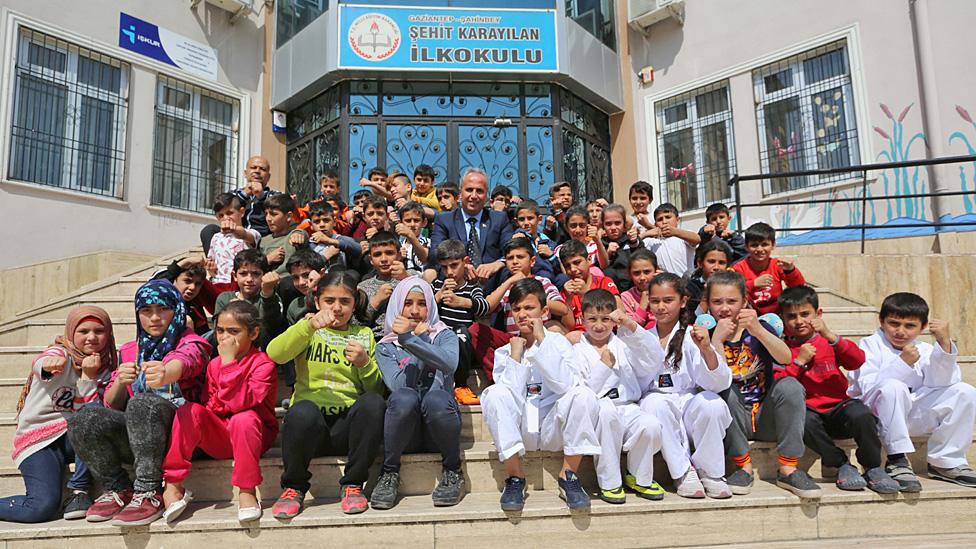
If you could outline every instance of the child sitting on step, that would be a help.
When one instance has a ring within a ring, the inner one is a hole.
[[[310,318],[300,320],[268,345],[267,352],[270,358],[280,365],[295,360],[296,385],[284,420],[281,443],[283,463],[281,482],[283,490],[272,510],[276,519],[290,519],[302,512],[305,495],[311,487],[309,466],[313,457],[320,455],[346,455],[347,459],[344,475],[340,478],[342,511],[348,514],[361,513],[369,507],[362,490],[382,440],[385,403],[382,396],[383,384],[375,358],[375,342],[371,328],[349,324],[359,295],[356,289],[356,278],[346,271],[333,271],[319,279],[313,293],[319,312]]]
[[[182,486],[192,467],[191,457],[197,447],[213,459],[233,459],[232,485],[239,489],[239,522],[258,520],[262,513],[255,489],[263,480],[259,464],[260,456],[270,448],[278,433],[278,423],[275,414],[275,402],[277,394],[277,368],[267,355],[255,346],[261,331],[257,308],[247,302],[235,301],[226,306],[216,320],[216,335],[218,355],[207,367],[207,404],[188,403],[178,409],[172,426],[169,449],[163,464],[163,476],[166,486],[163,497],[166,508],[163,516],[167,523],[175,521],[192,499],[192,493]]]
[[[88,522],[112,521],[115,526],[148,525],[162,515],[162,464],[176,411],[187,402],[202,402],[205,384],[205,369],[211,353],[211,346],[186,326],[186,307],[176,288],[169,281],[153,280],[140,287],[135,296],[137,339],[122,346],[119,352],[120,364],[113,374],[104,399],[105,406],[86,406],[69,418],[68,435],[75,450],[89,466],[105,491],[86,512]],[[123,462],[134,462],[135,478],[134,484],[122,466]]]
[[[600,498],[609,503],[620,504],[625,502],[624,485],[636,492],[639,498],[662,499],[664,490],[653,480],[653,457],[661,448],[661,425],[653,415],[643,412],[638,404],[643,392],[642,383],[658,373],[661,366],[663,354],[651,335],[618,307],[617,298],[610,291],[598,288],[586,292],[581,299],[582,321],[585,332],[574,346],[585,382],[599,397],[600,410],[599,433],[601,455],[594,457],[600,491]],[[622,480],[620,464],[621,451],[627,451],[627,476]],[[612,332],[617,327],[617,336]]]
[[[548,316],[547,295],[541,282],[533,278],[525,278],[511,285],[509,300],[513,320],[519,331],[506,345],[495,352],[494,383],[481,396],[484,420],[490,431],[507,476],[501,500],[501,510],[517,512],[524,507],[526,483],[521,457],[525,452],[537,450],[563,452],[564,456],[558,479],[559,496],[566,501],[571,511],[589,510],[590,501],[576,473],[585,455],[600,455],[601,449],[597,435],[599,404],[596,394],[584,385],[573,347],[563,335],[546,329],[543,320]]]
[[[918,492],[922,488],[906,456],[916,450],[910,436],[928,436],[927,460],[929,477],[976,488],[976,475],[966,459],[972,441],[976,406],[976,388],[961,381],[961,371],[957,363],[958,350],[950,337],[949,322],[929,318],[929,307],[924,299],[913,293],[902,292],[889,295],[883,302],[880,313],[880,326],[874,334],[860,341],[859,345],[866,355],[865,365],[850,374],[849,396],[862,399],[879,419],[881,439],[887,453],[886,472],[899,483],[902,492]],[[917,339],[927,326],[937,345]]]
[[[24,480],[27,494],[0,498],[0,520],[13,522],[32,523],[54,520],[61,509],[63,472],[67,462],[75,461],[75,471],[66,485],[71,493],[63,508],[64,519],[78,519],[84,517],[92,503],[90,498],[91,474],[83,461],[77,457],[66,433],[69,417],[88,402],[99,401],[118,362],[111,320],[102,308],[91,306],[78,306],[68,313],[63,336],[56,337],[54,342],[34,360],[17,408],[17,426],[12,457]]]
[[[758,222],[748,227],[745,232],[745,245],[749,255],[734,265],[733,270],[741,274],[745,279],[747,296],[750,304],[760,315],[768,313],[778,313],[779,309],[777,300],[785,285],[789,287],[802,285],[806,283],[802,274],[793,262],[771,257],[775,246],[775,230],[766,223]]]
[[[732,420],[727,406],[719,394],[730,387],[732,376],[724,357],[717,349],[722,349],[722,339],[710,338],[706,327],[692,325],[694,318],[687,307],[688,295],[682,279],[673,273],[659,273],[649,283],[649,305],[656,318],[656,325],[649,330],[665,355],[659,373],[650,378],[640,405],[643,411],[656,417],[662,427],[662,455],[667,465],[679,496],[691,498],[710,497],[720,499],[731,497],[732,493],[724,478],[725,458],[722,441]]]
[[[377,347],[376,356],[383,380],[390,392],[384,421],[384,456],[381,474],[371,495],[370,504],[374,509],[390,509],[395,505],[398,493],[402,453],[436,451],[442,455],[442,470],[440,480],[431,495],[435,506],[452,506],[460,502],[465,487],[461,467],[460,442],[461,422],[460,411],[453,392],[454,375],[458,362],[458,336],[440,320],[431,285],[417,275],[399,282],[389,300],[385,320],[385,334]]]
[[[656,322],[654,315],[650,308],[649,299],[649,284],[651,279],[661,271],[658,265],[656,255],[645,247],[634,251],[629,258],[628,271],[632,286],[620,294],[623,305],[624,311],[638,322],[643,328],[648,329],[652,328]]]
[[[798,460],[804,453],[803,431],[805,418],[805,404],[803,386],[793,377],[774,378],[774,373],[792,360],[792,355],[787,345],[775,335],[768,324],[758,319],[756,311],[747,307],[745,279],[736,272],[720,271],[711,276],[706,286],[705,297],[710,313],[718,321],[712,333],[712,340],[724,342],[725,359],[732,373],[732,386],[721,394],[726,401],[733,420],[726,432],[725,441],[726,454],[735,462],[736,470],[726,478],[733,494],[749,494],[755,481],[748,440],[777,442],[778,464],[777,485],[803,498],[820,497],[821,490],[805,471],[796,467]]]
[[[823,478],[836,478],[836,486],[842,490],[862,490],[867,487],[876,492],[885,494],[899,492],[899,486],[881,467],[881,448],[876,419],[861,400],[847,398],[848,380],[841,367],[849,371],[856,371],[864,364],[865,354],[854,342],[841,337],[832,332],[823,319],[816,291],[805,285],[785,289],[779,298],[780,311],[783,316],[785,339],[792,351],[793,361],[782,370],[775,373],[777,377],[790,376],[799,380],[805,389],[806,404],[804,443],[821,457],[821,469]],[[857,461],[865,470],[863,478],[857,468],[849,462],[847,454],[834,444],[833,438],[852,438],[857,442]]]

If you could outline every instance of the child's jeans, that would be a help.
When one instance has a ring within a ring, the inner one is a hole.
[[[389,397],[385,414],[384,437],[384,454],[383,471],[399,472],[402,454],[423,451],[437,451],[442,455],[442,467],[447,470],[459,471],[461,466],[460,445],[461,417],[454,395],[442,389],[433,389],[422,395],[414,388],[403,387],[393,392]]]
[[[38,523],[57,519],[61,508],[63,475],[65,464],[75,459],[76,465],[75,471],[68,483],[68,488],[88,492],[91,484],[91,476],[85,464],[75,458],[75,453],[65,433],[47,446],[32,454],[20,463],[19,468],[25,484],[26,491],[25,495],[12,496],[0,499],[0,520],[5,521],[25,523]]]
[[[163,477],[166,482],[183,482],[189,474],[192,467],[191,458],[197,447],[214,459],[234,459],[231,485],[245,489],[251,489],[261,484],[263,479],[259,464],[260,456],[272,446],[278,430],[266,429],[256,411],[250,410],[243,411],[225,419],[220,417],[202,405],[189,402],[177,410],[171,433],[171,443],[163,463]]]
[[[806,408],[804,439],[805,445],[822,457],[822,466],[837,468],[849,461],[845,452],[836,446],[834,439],[854,438],[857,445],[856,455],[858,463],[866,470],[881,466],[881,443],[878,432],[878,423],[868,407],[860,400],[850,399],[839,403],[831,411],[821,412],[810,408]]]

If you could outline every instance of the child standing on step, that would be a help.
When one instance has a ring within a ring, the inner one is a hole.
[[[693,498],[710,497],[720,499],[731,497],[732,493],[724,478],[725,456],[722,441],[732,420],[727,405],[718,394],[730,387],[732,376],[723,355],[716,350],[722,348],[722,340],[711,339],[706,327],[691,325],[694,318],[687,306],[688,294],[681,278],[672,273],[660,273],[649,282],[649,305],[657,321],[651,332],[665,356],[659,373],[651,377],[645,389],[646,393],[640,404],[642,410],[656,417],[663,429],[662,453],[679,496]]]
[[[282,493],[272,508],[275,519],[290,519],[302,512],[305,495],[311,487],[309,466],[313,457],[320,455],[346,455],[347,459],[344,475],[340,478],[342,511],[348,514],[361,513],[369,507],[362,489],[382,441],[383,423],[386,406],[382,395],[383,383],[375,358],[375,341],[369,328],[349,324],[354,310],[357,306],[356,278],[346,271],[333,271],[319,279],[313,293],[318,309],[313,317],[299,321],[270,343],[267,350],[269,357],[280,365],[294,359],[296,371],[296,383],[290,406],[285,416],[282,431],[283,472],[281,478]]]
[[[370,505],[375,509],[390,509],[395,505],[398,493],[402,454],[423,451],[438,451],[442,457],[442,474],[431,496],[435,506],[452,506],[460,502],[465,487],[461,467],[460,444],[461,419],[459,407],[453,395],[454,376],[459,356],[457,335],[440,320],[432,289],[422,277],[412,276],[397,285],[388,303],[385,321],[385,334],[377,347],[377,361],[385,384],[389,391],[384,427],[384,458],[381,474],[371,496]]]
[[[967,460],[967,452],[972,442],[974,423],[976,419],[976,388],[961,381],[961,371],[957,363],[958,351],[951,339],[948,322],[929,318],[929,307],[925,300],[916,294],[904,292],[887,296],[881,307],[879,329],[872,335],[859,341],[859,345],[867,357],[864,366],[850,374],[849,396],[863,399],[879,419],[881,439],[887,452],[886,472],[901,485],[901,491],[918,492],[922,488],[905,454],[916,451],[910,436],[928,436],[927,464],[930,477],[970,487],[976,487],[976,475]],[[917,339],[927,326],[937,343],[935,346]]]
[[[89,466],[105,490],[87,512],[88,522],[112,521],[115,526],[146,525],[158,519],[164,511],[162,500],[162,464],[176,411],[187,402],[202,402],[205,383],[205,369],[211,353],[211,346],[186,326],[186,308],[176,288],[169,281],[153,280],[140,287],[135,297],[137,339],[122,346],[119,353],[121,363],[113,374],[104,399],[105,407],[87,405],[69,419],[68,436],[75,450]],[[121,464],[134,462],[135,482],[131,481]]]
[[[601,453],[595,460],[601,500],[619,505],[625,502],[625,485],[640,497],[648,499],[662,499],[664,492],[653,479],[653,457],[661,448],[661,425],[653,415],[643,412],[638,404],[642,394],[642,385],[660,370],[663,355],[652,336],[619,308],[616,296],[604,289],[593,289],[583,294],[581,308],[585,333],[574,347],[579,358],[582,377],[599,398],[600,410],[599,433]],[[620,458],[622,450],[628,452],[626,478],[621,478]],[[612,332],[617,327],[617,336]]]
[[[599,418],[599,404],[596,394],[583,383],[573,347],[563,335],[546,329],[543,323],[548,314],[547,295],[541,282],[533,278],[526,278],[512,284],[509,296],[512,316],[520,333],[495,352],[494,383],[481,396],[484,420],[490,431],[507,476],[500,504],[503,511],[521,511],[524,505],[526,482],[521,457],[526,451],[562,451],[564,456],[558,480],[559,494],[573,511],[590,509],[590,501],[576,473],[584,455],[600,455],[601,449],[597,433]]]
[[[823,319],[816,291],[808,286],[798,286],[785,289],[779,298],[780,311],[783,316],[785,339],[793,354],[793,360],[784,370],[776,372],[777,377],[789,376],[797,378],[805,389],[806,407],[804,443],[821,457],[821,469],[823,478],[836,478],[836,486],[842,490],[862,490],[866,487],[879,493],[894,493],[899,491],[899,486],[881,467],[881,444],[878,433],[877,420],[861,400],[847,398],[848,380],[840,368],[855,372],[865,363],[865,354],[854,342],[841,337],[832,332]],[[833,438],[852,438],[857,442],[857,461],[865,470],[863,478],[855,466],[849,462],[847,454],[835,446]]]
[[[259,464],[260,456],[270,448],[278,433],[278,423],[275,414],[275,401],[277,394],[277,367],[255,344],[261,332],[257,309],[245,301],[236,301],[229,304],[216,319],[216,334],[219,356],[211,361],[207,368],[207,404],[188,403],[178,409],[172,426],[170,447],[163,463],[163,475],[166,485],[163,497],[166,508],[163,516],[167,523],[175,521],[192,499],[192,493],[182,487],[191,469],[191,456],[197,447],[213,459],[234,459],[231,483],[239,489],[239,521],[245,522],[259,519],[262,513],[255,489],[263,480]]]
[[[111,320],[102,308],[91,306],[78,306],[68,313],[63,336],[58,336],[50,346],[35,359],[17,407],[17,426],[12,457],[24,480],[27,494],[0,498],[0,521],[32,523],[54,520],[61,508],[63,475],[66,462],[75,461],[75,470],[67,484],[71,493],[63,508],[64,519],[78,519],[84,517],[92,503],[89,495],[91,476],[85,463],[76,455],[67,435],[68,418],[85,404],[100,399],[117,364],[117,355]]]
[[[749,440],[776,442],[778,455],[777,485],[803,498],[820,497],[821,490],[805,471],[796,467],[798,460],[804,453],[803,431],[805,418],[805,404],[803,387],[795,378],[787,377],[776,378],[774,374],[793,359],[787,344],[777,337],[769,325],[758,319],[756,311],[747,307],[745,280],[737,272],[719,271],[711,276],[706,286],[705,298],[711,315],[718,320],[712,335],[713,340],[724,342],[725,357],[732,374],[732,386],[721,394],[726,401],[733,420],[726,432],[725,441],[726,452],[736,465],[736,470],[726,478],[733,494],[742,495],[750,493],[754,482],[754,474],[750,454]]]

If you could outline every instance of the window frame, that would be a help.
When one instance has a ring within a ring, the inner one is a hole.
[[[11,174],[12,161],[9,157],[3,176],[9,180],[56,189],[79,192],[120,199],[123,195],[127,151],[128,110],[131,64],[126,60],[79,45],[61,37],[27,26],[18,26],[10,83],[11,93],[10,115],[5,124],[5,132],[11,142],[5,144],[8,153],[12,158],[15,139],[13,129],[18,115],[20,84],[23,78],[36,78],[50,85],[66,87],[63,142],[60,180],[57,185],[14,178]],[[82,126],[80,122],[82,101],[86,97],[113,105],[111,137],[113,156],[112,179],[108,181],[103,189],[79,178],[83,144],[81,140]],[[79,82],[80,57],[118,68],[120,72],[118,93]],[[60,71],[32,63],[29,58],[31,43],[66,56],[64,70]]]
[[[857,91],[854,85],[854,72],[850,41],[844,38],[832,42],[825,43],[770,63],[759,66],[751,70],[754,97],[760,160],[762,173],[770,173],[769,146],[766,142],[766,116],[764,108],[768,105],[795,97],[799,100],[800,121],[805,138],[801,143],[808,146],[800,147],[804,170],[820,169],[816,144],[817,138],[814,116],[813,95],[839,87],[843,95],[843,110],[847,136],[846,140],[849,153],[848,166],[861,164],[861,148],[857,110]],[[806,83],[805,62],[810,59],[841,50],[846,66],[845,74],[833,76],[811,83]],[[794,187],[790,181],[786,183],[787,189],[773,191],[771,178],[763,181],[763,196],[769,196],[802,191],[850,180],[852,171],[832,174],[802,176],[800,184]],[[764,78],[786,70],[791,70],[791,85],[767,94],[764,83]]]
[[[155,88],[153,127],[153,144],[151,156],[152,172],[150,194],[150,205],[160,207],[205,214],[210,212],[212,204],[200,204],[198,194],[200,186],[208,183],[201,171],[203,149],[202,145],[205,132],[218,133],[228,138],[229,144],[224,153],[224,161],[227,171],[221,191],[228,191],[234,188],[235,174],[237,170],[241,144],[239,128],[241,123],[242,102],[240,98],[228,95],[167,74],[157,73]],[[190,154],[188,201],[186,207],[169,203],[156,199],[156,155],[158,140],[160,136],[158,121],[159,115],[190,124]],[[201,106],[205,95],[231,105],[231,120],[229,124],[220,123],[203,117]],[[167,89],[190,94],[190,106],[185,109],[165,103],[165,95]]]
[[[659,201],[670,201],[667,173],[670,167],[666,165],[664,137],[668,134],[675,134],[688,129],[692,129],[692,141],[696,172],[702,166],[706,164],[703,144],[703,133],[705,128],[720,123],[726,124],[725,142],[728,153],[726,168],[730,176],[736,172],[736,158],[734,124],[730,80],[723,79],[677,94],[655,101],[652,115],[655,121],[657,152],[657,172]],[[702,95],[724,89],[728,109],[702,117],[698,116],[697,98]],[[680,213],[704,210],[709,204],[707,193],[708,189],[704,182],[700,185],[696,179],[696,191],[700,191],[701,201],[696,207],[688,207],[684,204],[677,204]],[[687,115],[685,119],[670,123],[666,123],[666,111],[681,104],[685,105]],[[731,188],[727,185],[722,185],[722,200],[732,199]]]

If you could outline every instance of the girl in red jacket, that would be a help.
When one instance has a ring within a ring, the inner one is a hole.
[[[189,403],[178,410],[171,430],[171,443],[163,464],[164,479],[167,483],[164,495],[166,522],[171,523],[184,511],[193,494],[182,486],[192,467],[190,459],[197,446],[214,459],[234,459],[232,485],[239,488],[239,521],[244,522],[260,519],[262,513],[255,489],[263,480],[259,465],[260,456],[270,448],[278,433],[278,424],[275,414],[275,401],[277,393],[277,367],[265,353],[253,346],[260,333],[259,313],[253,305],[243,301],[234,301],[222,310],[216,321],[216,334],[219,356],[211,361],[207,370],[207,405]]]

